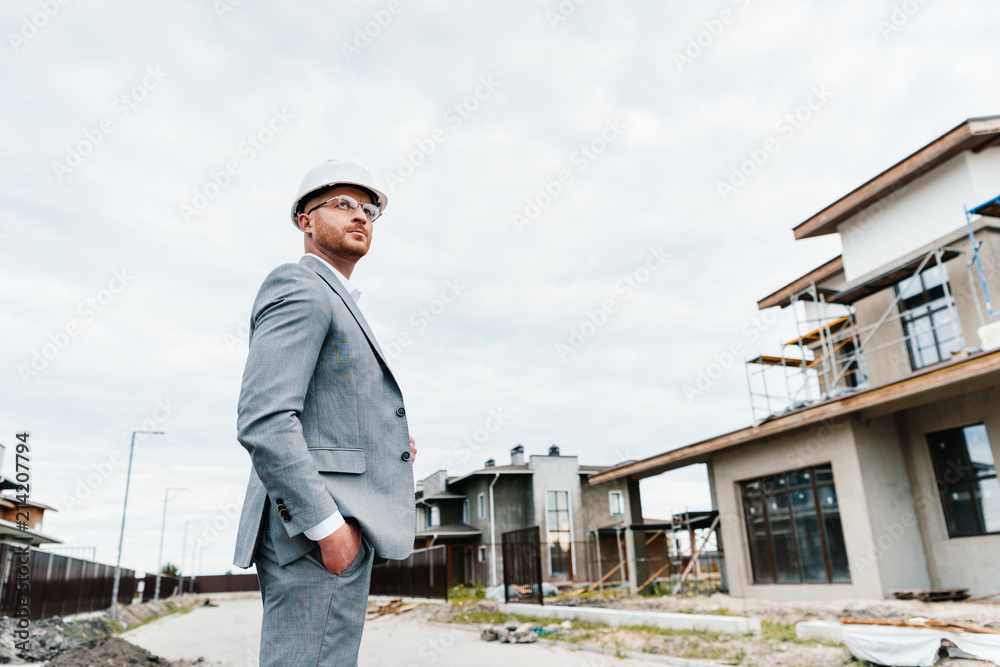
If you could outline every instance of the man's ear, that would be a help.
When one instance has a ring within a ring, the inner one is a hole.
[[[311,219],[309,215],[305,213],[299,213],[297,218],[297,222],[300,230],[304,231],[311,231]]]

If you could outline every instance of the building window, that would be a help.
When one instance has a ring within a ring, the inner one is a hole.
[[[949,359],[952,353],[962,348],[964,343],[958,330],[958,323],[951,318],[953,301],[948,288],[947,274],[943,263],[926,269],[916,276],[903,281],[896,287],[902,324],[910,357],[911,369],[916,370]]]
[[[610,515],[615,516],[623,516],[625,512],[624,501],[624,495],[622,491],[616,490],[611,490],[609,493]]]
[[[440,526],[440,510],[438,506],[430,506],[426,512],[427,521],[426,526],[428,528]]]
[[[482,520],[485,516],[485,494],[481,493],[478,496],[478,518]]]
[[[477,558],[479,563],[485,563],[487,559],[486,557],[487,551],[486,546],[480,545],[477,551]]]
[[[831,464],[827,464],[740,483],[747,526],[754,583],[850,583],[850,575]]]
[[[1000,532],[1000,483],[997,478],[995,462],[985,427],[982,423],[933,433],[927,435],[936,477],[950,538]]]
[[[551,575],[569,574],[570,525],[568,501],[568,491],[547,491],[547,540],[549,548]]]
[[[462,514],[462,524],[469,524],[470,520],[470,516],[469,499],[463,499]]]

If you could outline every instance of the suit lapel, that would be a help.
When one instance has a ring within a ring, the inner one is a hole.
[[[326,266],[320,260],[305,254],[298,263],[315,271],[343,301],[358,323],[373,349],[384,365],[388,368],[389,364],[366,320],[358,308],[354,300],[348,292],[339,278]]]

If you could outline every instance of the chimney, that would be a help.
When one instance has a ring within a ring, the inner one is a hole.
[[[492,459],[488,459],[485,463],[485,467],[494,467],[495,465],[495,460],[491,458]]]
[[[522,445],[519,444],[511,449],[511,464],[521,466],[519,465],[524,465],[524,449]]]
[[[558,446],[554,444],[552,445],[551,445],[548,451],[548,455],[551,456],[558,456],[560,455],[560,451]]]

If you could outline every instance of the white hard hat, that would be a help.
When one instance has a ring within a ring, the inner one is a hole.
[[[335,185],[353,185],[371,192],[374,202],[383,212],[387,205],[388,199],[383,192],[374,187],[374,180],[370,172],[357,163],[335,160],[329,160],[312,168],[303,179],[291,209],[291,218],[294,225],[298,228],[297,219],[300,205],[314,193],[322,189]]]

